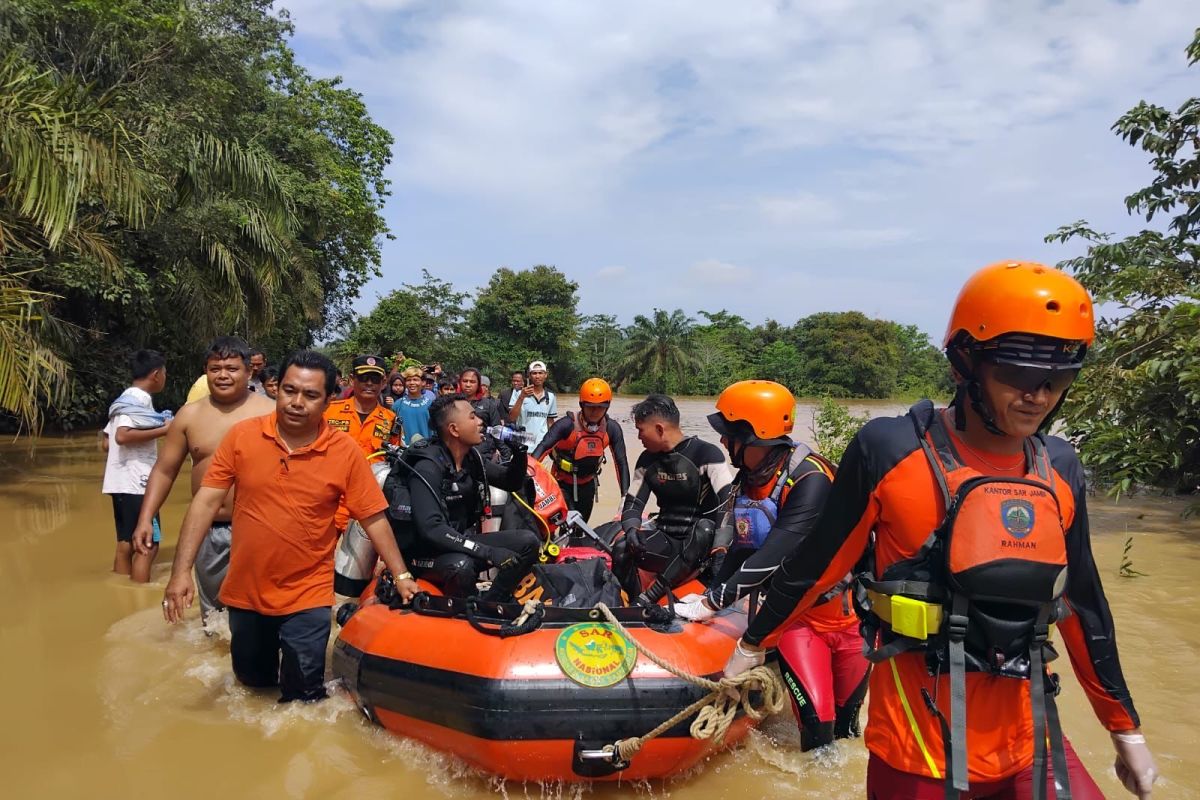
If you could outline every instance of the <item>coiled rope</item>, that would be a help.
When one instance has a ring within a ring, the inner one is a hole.
[[[783,688],[770,669],[761,665],[732,678],[722,678],[716,681],[688,673],[662,659],[647,649],[633,637],[605,604],[600,603],[595,606],[610,624],[616,626],[639,653],[664,670],[693,685],[708,690],[707,694],[642,736],[619,740],[602,748],[614,755],[614,760],[627,763],[649,742],[695,714],[689,730],[691,737],[700,740],[713,739],[718,745],[722,743],[740,707],[750,719],[758,721],[783,709],[786,701]],[[761,702],[757,705],[751,702],[751,692],[761,692]]]

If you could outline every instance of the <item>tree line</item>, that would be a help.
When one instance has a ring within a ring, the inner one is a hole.
[[[657,309],[622,326],[613,315],[579,315],[577,285],[555,267],[540,265],[524,270],[500,269],[476,292],[463,291],[425,271],[421,283],[406,284],[380,298],[375,309],[351,324],[331,349],[344,362],[358,352],[407,355],[457,366],[477,366],[495,379],[536,359],[548,360],[555,385],[571,389],[588,376],[601,376],[630,393],[716,394],[734,381],[749,378],[775,379],[802,396],[887,398],[898,395],[948,396],[951,384],[944,358],[917,326],[870,318],[859,312],[820,312],[786,325],[773,320],[757,325],[724,310],[699,312],[697,316]]]
[[[28,429],[46,419],[64,428],[95,420],[126,381],[125,356],[140,346],[164,352],[170,364],[199,364],[199,354],[215,334],[237,333],[273,353],[312,343],[320,331],[345,322],[359,287],[379,270],[381,238],[388,233],[380,210],[389,190],[383,172],[390,158],[391,134],[373,123],[360,96],[332,79],[316,79],[300,66],[288,44],[290,21],[267,0],[11,0],[0,5],[0,271],[0,408]],[[177,374],[167,399],[176,401],[195,374]]]

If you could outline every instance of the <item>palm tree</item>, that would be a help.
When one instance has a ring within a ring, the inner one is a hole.
[[[104,230],[116,222],[136,227],[153,211],[156,181],[129,156],[133,137],[75,82],[54,80],[49,72],[39,72],[11,53],[0,60],[0,410],[13,414],[27,431],[40,428],[42,403],[60,401],[67,396],[69,375],[66,363],[45,334],[58,326],[45,308],[55,297],[30,286],[37,274],[63,257],[100,263],[109,273],[119,269],[119,260]]]
[[[107,106],[110,98],[52,70],[39,70],[12,52],[0,59],[0,347],[0,411],[14,414],[26,430],[37,431],[44,403],[60,401],[69,393],[68,342],[46,334],[67,329],[52,313],[60,297],[43,290],[60,262],[101,264],[104,280],[121,281],[125,253],[119,247],[122,235],[138,230],[175,240],[176,262],[158,266],[172,270],[173,305],[198,335],[238,329],[257,334],[269,329],[281,305],[313,319],[320,314],[322,289],[296,236],[300,224],[273,157],[263,150],[198,132],[187,138],[181,159],[150,165],[154,144],[133,131]]]
[[[655,308],[651,319],[643,315],[636,315],[633,324],[627,330],[626,354],[620,366],[617,378],[617,385],[634,376],[648,378],[655,391],[665,391],[670,377],[674,375],[682,378],[685,370],[695,365],[695,358],[691,351],[691,332],[694,321],[678,308],[669,314],[664,310]]]

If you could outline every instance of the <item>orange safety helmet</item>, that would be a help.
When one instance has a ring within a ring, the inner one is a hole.
[[[725,389],[718,398],[716,403],[717,413],[708,415],[708,420],[716,432],[725,437],[751,445],[791,444],[790,435],[794,426],[795,398],[786,387],[776,382],[763,380],[747,380],[735,383]]]
[[[1010,333],[1033,334],[1061,340],[1092,344],[1095,335],[1092,302],[1087,290],[1072,277],[1057,269],[1033,262],[1004,261],[986,266],[974,273],[963,286],[956,301],[942,344],[947,348],[963,332],[979,343]]]
[[[579,394],[580,403],[603,404],[611,403],[612,397],[612,390],[609,384],[604,380],[600,378],[588,378],[581,386]]]

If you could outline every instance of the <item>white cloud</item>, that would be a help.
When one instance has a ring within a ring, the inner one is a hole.
[[[811,227],[829,224],[839,217],[838,211],[828,199],[808,192],[799,192],[789,195],[771,196],[759,198],[758,205],[763,215],[772,223],[777,225]]]
[[[384,282],[398,283],[424,263],[472,264],[472,283],[488,264],[558,262],[587,287],[586,306],[636,312],[695,300],[703,289],[814,263],[836,264],[835,276],[859,287],[850,295],[932,329],[943,323],[916,318],[951,301],[957,284],[972,268],[1002,257],[1065,257],[1040,241],[1044,233],[1081,216],[1127,225],[1120,199],[1146,181],[1145,159],[1106,130],[1117,115],[1144,97],[1171,106],[1196,91],[1182,51],[1195,24],[1195,0],[1016,2],[1009,0],[919,0],[891,4],[854,0],[716,2],[615,0],[600,4],[499,0],[469,4],[417,0],[276,0],[293,11],[300,55],[316,75],[340,74],[367,99],[373,117],[396,136],[389,218],[400,239],[384,248],[396,261]],[[819,309],[843,295],[824,282],[827,294],[729,294],[729,308],[753,319]],[[884,277],[895,273],[917,282],[919,299],[898,304]],[[635,278],[654,288],[636,296],[607,284]]]
[[[688,278],[708,285],[731,286],[746,282],[752,275],[752,271],[744,267],[714,259],[705,259],[691,265],[687,271]]]
[[[622,265],[613,265],[600,268],[595,273],[595,278],[606,281],[622,279],[628,274],[628,268]]]
[[[933,161],[963,147],[1011,135],[1014,130],[1086,105],[1143,82],[1165,47],[1182,47],[1181,21],[1195,11],[1191,0],[1120,4],[1075,0],[1049,5],[1002,2],[830,3],[646,3],[629,0],[600,4],[538,4],[513,0],[464,5],[398,0],[286,0],[301,34],[342,43],[337,68],[354,85],[390,103],[384,114],[397,137],[397,176],[426,186],[508,196],[551,193],[570,196],[613,190],[621,171],[652,147],[698,147],[707,138],[737,136],[745,149],[818,148],[849,144]]]

